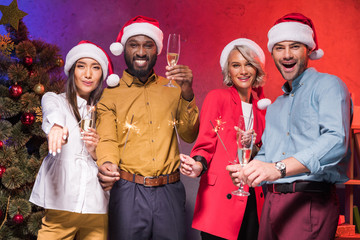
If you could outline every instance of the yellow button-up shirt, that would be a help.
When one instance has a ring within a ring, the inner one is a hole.
[[[192,143],[196,138],[198,133],[199,121],[199,111],[195,103],[195,98],[190,102],[181,98],[181,90],[179,86],[173,88],[164,86],[169,80],[154,73],[148,79],[146,83],[142,83],[139,79],[124,71],[118,87],[105,89],[102,97],[100,101],[97,105],[97,129],[100,139],[96,150],[97,154],[97,162],[99,166],[106,162],[111,162],[119,165],[122,170],[132,173],[144,176],[157,176],[174,172],[180,165],[178,145],[174,123],[175,121],[179,135],[185,142]]]

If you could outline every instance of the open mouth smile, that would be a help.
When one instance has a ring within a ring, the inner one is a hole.
[[[284,68],[284,71],[287,72],[291,72],[294,68],[296,64],[296,62],[294,63],[281,63]]]

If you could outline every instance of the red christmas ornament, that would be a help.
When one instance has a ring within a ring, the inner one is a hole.
[[[4,173],[5,173],[6,169],[4,166],[0,166],[0,177],[1,179]]]
[[[64,61],[59,55],[56,60],[56,66],[61,67],[65,66],[64,65]]]
[[[16,84],[9,87],[9,92],[11,96],[12,97],[16,98],[20,96],[22,93],[22,87],[18,85],[15,83]]]
[[[29,77],[31,77],[35,76],[35,72],[33,70],[29,70]]]
[[[23,125],[28,126],[32,125],[33,124],[35,120],[35,116],[33,114],[26,112],[27,113],[23,113],[21,117],[21,121]]]
[[[24,221],[24,217],[20,214],[16,214],[15,216],[14,214],[13,220],[16,224],[20,224]]]
[[[4,142],[0,140],[0,150],[2,148],[4,143],[2,143]]]
[[[26,56],[24,59],[24,63],[27,67],[28,66],[32,65],[33,61],[33,58],[29,56]]]

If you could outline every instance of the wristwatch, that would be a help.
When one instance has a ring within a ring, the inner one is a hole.
[[[285,163],[281,162],[283,161],[279,161],[275,163],[275,167],[279,172],[280,170],[281,176],[281,178],[284,178],[286,175],[286,167]]]

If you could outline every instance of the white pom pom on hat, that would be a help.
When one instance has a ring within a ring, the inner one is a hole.
[[[113,55],[117,56],[121,55],[124,49],[123,45],[122,44],[118,42],[115,42],[111,44],[110,47],[110,51],[111,51]]]
[[[119,76],[116,74],[112,74],[107,78],[106,82],[109,87],[114,87],[118,85],[120,80]]]
[[[271,100],[267,98],[262,98],[264,99],[260,99],[257,103],[257,107],[261,110],[264,110],[265,109],[271,104]]]
[[[309,57],[310,59],[315,60],[319,59],[324,56],[324,51],[318,47],[318,43],[316,34],[314,26],[311,19],[299,13],[291,13],[282,17],[276,21],[273,27],[269,30],[268,35],[268,49],[271,54],[273,48],[275,44],[284,41],[294,41],[302,43],[308,46],[312,51]]]
[[[252,89],[257,93],[259,99],[257,103],[257,105],[258,109],[263,110],[267,108],[271,103],[271,100],[267,98],[265,98],[263,90],[263,87],[260,86]]]
[[[64,71],[67,77],[71,68],[79,59],[87,57],[91,58],[97,61],[100,65],[102,69],[103,73],[103,80],[105,80],[109,72],[111,79],[111,85],[108,84],[108,79],[106,80],[108,85],[113,87],[119,84],[119,76],[113,73],[113,67],[112,62],[110,58],[106,52],[99,46],[87,40],[82,40],[75,46],[69,51],[66,57]],[[113,79],[117,79],[117,81]]]
[[[123,53],[126,42],[130,37],[138,35],[144,35],[149,37],[154,40],[157,47],[157,52],[158,56],[161,52],[163,47],[163,33],[159,27],[159,22],[155,19],[149,17],[141,16],[140,15],[131,19],[127,22],[125,24],[122,28],[117,37],[116,41],[110,45],[110,50],[115,56],[119,56]]]

